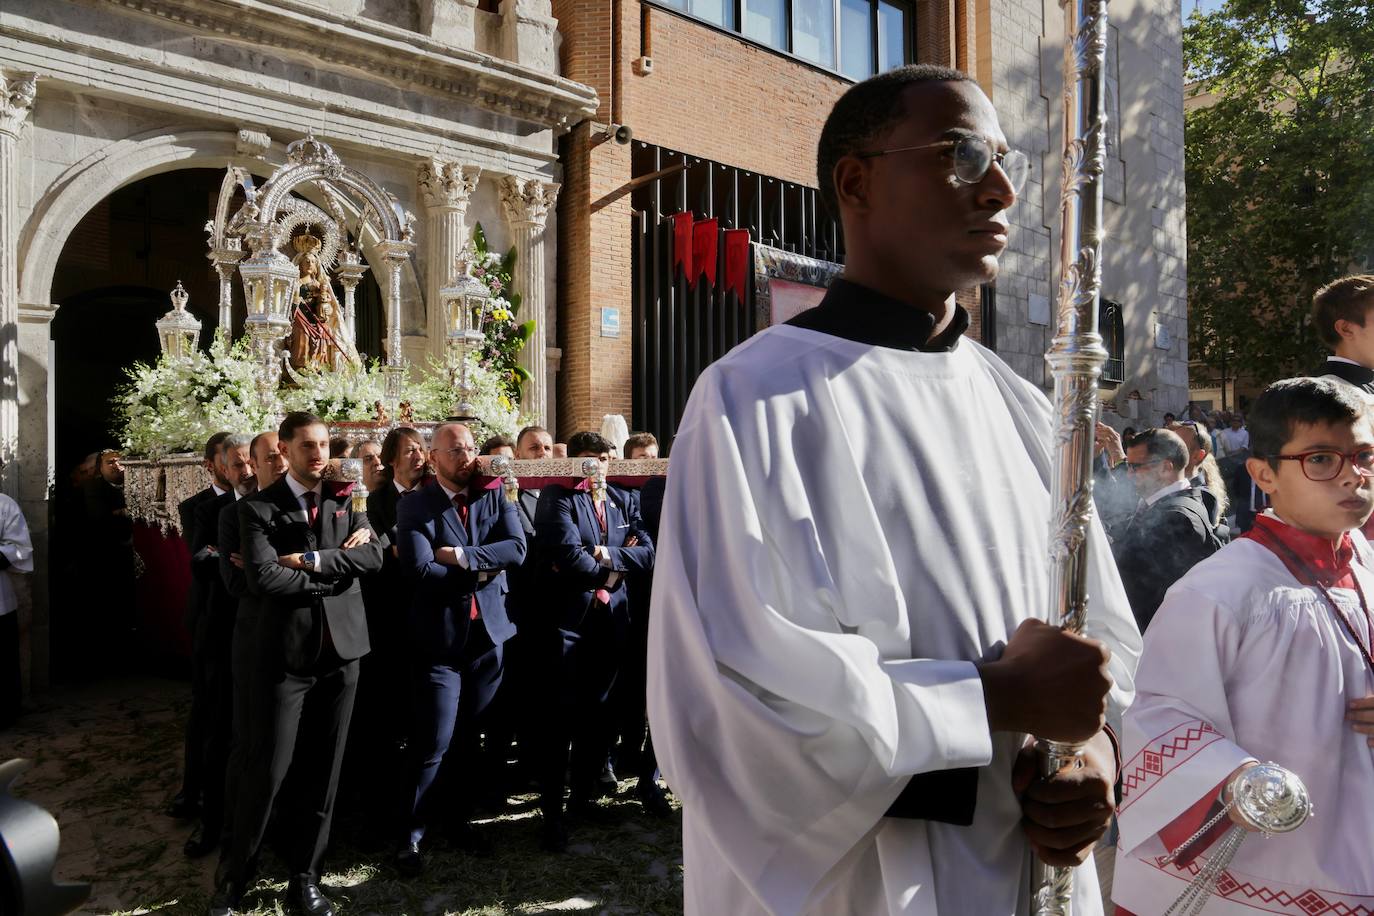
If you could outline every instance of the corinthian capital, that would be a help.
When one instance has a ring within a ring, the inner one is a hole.
[[[440,208],[466,210],[470,197],[477,184],[481,171],[479,166],[462,164],[437,158],[420,164],[418,171],[418,182],[426,207],[432,209]]]
[[[36,78],[34,74],[6,73],[0,70],[0,133],[17,136],[26,120],[36,95]]]
[[[560,185],[556,183],[505,175],[500,185],[501,197],[507,218],[513,225],[528,224],[542,229],[545,224],[548,211],[555,205]]]

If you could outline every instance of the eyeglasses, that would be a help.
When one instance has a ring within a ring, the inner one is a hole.
[[[479,450],[476,446],[468,447],[460,447],[462,446],[437,450],[450,455],[476,455]]]
[[[1143,462],[1136,463],[1134,462],[1125,462],[1127,469],[1132,472],[1139,471],[1166,460],[1162,458],[1154,458]]]
[[[1374,448],[1363,448],[1347,454],[1334,450],[1314,450],[1292,455],[1282,455],[1272,456],[1272,460],[1296,460],[1307,479],[1316,482],[1329,481],[1338,477],[1345,467],[1345,462],[1349,461],[1359,475],[1366,477],[1374,476]]]
[[[965,184],[976,184],[982,181],[994,163],[1001,167],[1015,193],[1019,195],[1029,175],[1030,161],[1026,154],[1018,150],[999,153],[991,141],[985,138],[969,136],[922,145],[858,153],[858,158],[874,158],[900,152],[934,149],[953,149],[954,173],[957,180]]]

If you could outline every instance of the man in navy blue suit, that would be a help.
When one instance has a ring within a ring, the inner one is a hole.
[[[448,423],[435,429],[430,456],[437,480],[398,505],[397,530],[400,567],[415,586],[410,611],[411,658],[414,668],[415,715],[412,730],[412,789],[405,839],[394,860],[399,872],[416,876],[425,869],[420,844],[437,807],[436,781],[456,730],[475,719],[495,695],[502,675],[502,644],[516,632],[506,613],[507,570],[519,567],[526,554],[526,543],[517,507],[506,499],[501,488],[473,490],[471,484],[478,452],[471,431],[460,423]],[[464,822],[451,833],[468,850],[480,853],[487,844]],[[445,781],[456,783],[453,772],[446,772]]]
[[[580,818],[596,818],[596,779],[604,764],[614,723],[608,701],[629,639],[630,615],[626,573],[651,571],[655,554],[652,541],[639,522],[637,504],[626,491],[608,486],[603,494],[551,485],[541,492],[536,515],[536,534],[542,557],[551,565],[544,609],[561,634],[561,657],[554,686],[545,695],[557,698],[547,726],[541,793],[544,826],[543,847],[560,852],[567,846],[567,832],[563,822],[563,794],[566,770],[572,775],[568,815]],[[568,440],[569,455],[609,462],[611,444],[597,433],[582,432]]]

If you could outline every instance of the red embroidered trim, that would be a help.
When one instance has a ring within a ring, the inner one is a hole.
[[[1258,885],[1249,880],[1241,881],[1226,870],[1218,880],[1215,895],[1234,903],[1264,912],[1282,914],[1286,916],[1374,916],[1374,896],[1345,894],[1340,892],[1310,888],[1288,889]],[[1163,862],[1164,856],[1141,861],[1172,877],[1189,880],[1199,872],[1201,864],[1197,862],[1171,866]]]
[[[1141,797],[1171,770],[1194,756],[1209,745],[1223,738],[1210,724],[1199,719],[1178,726],[1147,742],[1144,748],[1128,762],[1122,771],[1122,792],[1123,802],[1119,809],[1124,812],[1136,800]]]

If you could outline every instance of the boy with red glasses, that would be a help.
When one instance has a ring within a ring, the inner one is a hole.
[[[1311,825],[1269,841],[1244,843],[1207,898],[1202,914],[1374,912],[1374,737],[1374,626],[1367,598],[1374,595],[1374,551],[1358,530],[1374,509],[1374,426],[1358,393],[1330,380],[1305,378],[1278,381],[1265,390],[1250,414],[1252,454],[1246,469],[1273,504],[1246,535],[1195,567],[1169,591],[1146,636],[1134,704],[1125,714],[1119,844],[1113,893],[1120,914],[1164,914],[1216,851],[1216,840],[1241,816],[1225,809],[1231,780],[1244,769],[1270,760],[1295,773],[1308,787],[1316,817]]]

